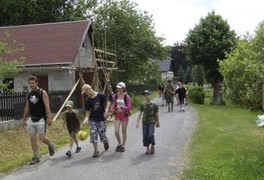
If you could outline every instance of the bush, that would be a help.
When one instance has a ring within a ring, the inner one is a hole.
[[[189,86],[188,90],[189,94],[189,96],[190,100],[194,103],[200,104],[204,104],[205,97],[205,93],[203,87],[197,86]]]

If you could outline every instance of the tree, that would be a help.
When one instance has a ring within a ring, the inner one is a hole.
[[[0,26],[21,25],[41,23],[45,23],[56,22],[76,20],[86,19],[87,15],[87,8],[97,5],[97,0],[91,0],[87,2],[83,0],[74,1],[64,0],[18,0],[20,1],[14,0],[1,0],[0,3],[1,10],[0,13]]]
[[[16,74],[21,70],[17,68],[19,64],[20,65],[21,65],[24,59],[23,57],[18,58],[14,58],[12,61],[8,60],[8,61],[5,59],[6,55],[14,55],[19,52],[22,51],[23,51],[24,48],[22,44],[20,44],[14,40],[10,40],[10,34],[6,33],[4,37],[0,37],[0,79],[2,79],[7,76]],[[0,81],[0,88],[7,90],[8,84],[4,83],[5,82]]]
[[[228,25],[227,21],[223,19],[220,15],[216,15],[214,11],[211,11],[205,18],[201,18],[199,24],[194,27],[194,29],[190,30],[187,37],[184,41],[185,45],[184,46],[184,52],[189,60],[196,65],[202,65],[204,69],[205,75],[208,82],[211,83],[214,90],[213,95],[213,104],[221,104],[222,100],[221,101],[220,87],[221,89],[220,83],[222,82],[223,78],[219,71],[218,60],[223,61],[225,58],[225,53],[229,53],[234,46],[235,46],[237,41],[235,32],[230,30],[230,26]]]
[[[155,32],[153,26],[152,17],[147,14],[147,12],[142,12],[136,9],[136,3],[131,3],[127,0],[122,0],[118,2],[108,1],[100,6],[94,10],[95,16],[95,27],[96,37],[98,45],[102,47],[107,51],[111,52],[116,51],[117,55],[117,67],[125,71],[126,72],[119,75],[118,80],[129,80],[134,81],[140,79],[145,76],[144,72],[145,72],[146,67],[154,64],[147,62],[151,59],[163,59],[166,55],[166,48],[163,47],[161,43],[164,39],[160,37],[156,37]],[[160,71],[155,70],[152,72],[155,77]]]
[[[185,77],[185,73],[182,67],[180,66],[179,70],[177,76],[178,74],[179,79],[177,79],[181,82],[183,82]]]
[[[184,79],[184,83],[187,84],[188,82],[192,82],[192,75],[190,67],[187,67]]]
[[[255,34],[257,34],[253,37],[249,35],[243,37],[239,40],[236,48],[230,53],[226,55],[226,60],[219,63],[220,71],[224,78],[225,90],[225,97],[231,100],[238,105],[244,105],[251,108],[259,108],[262,106],[261,97],[263,96],[261,91],[264,80],[264,43],[264,25],[263,23],[256,29]]]
[[[181,66],[184,71],[186,71],[188,67],[189,68],[190,68],[190,64],[187,60],[185,54],[184,55],[182,51],[183,47],[184,46],[177,44],[175,44],[175,46],[171,48],[171,57],[173,60],[173,70],[175,75],[178,74],[178,73],[180,69]]]

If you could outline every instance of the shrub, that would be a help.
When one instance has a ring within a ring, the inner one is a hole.
[[[194,103],[200,104],[204,104],[205,97],[205,93],[203,87],[197,86],[189,86],[188,90],[189,94],[189,96],[190,100]]]

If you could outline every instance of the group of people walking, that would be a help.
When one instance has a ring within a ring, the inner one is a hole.
[[[110,114],[114,114],[115,118],[114,128],[117,145],[115,149],[116,152],[124,152],[127,138],[127,130],[130,112],[132,105],[130,96],[126,92],[126,84],[120,81],[116,86],[116,94],[114,94],[112,98],[113,101],[112,106],[104,93],[94,91],[90,85],[86,84],[82,86],[82,94],[87,97],[84,104],[85,110],[85,118],[82,125],[89,124],[90,128],[90,141],[93,145],[94,149],[93,158],[97,158],[99,155],[99,149],[98,145],[99,139],[103,144],[106,151],[109,149],[109,144],[106,132],[106,120]],[[29,135],[34,156],[33,157],[30,165],[40,162],[38,151],[37,134],[40,138],[48,147],[50,156],[54,155],[55,151],[54,144],[46,137],[46,124],[50,126],[52,125],[51,114],[48,95],[46,91],[38,87],[38,78],[34,76],[28,79],[28,84],[32,91],[27,95],[27,99],[23,117],[23,126],[27,131]],[[155,102],[151,101],[151,92],[146,89],[143,93],[145,100],[139,107],[139,114],[138,114],[136,127],[137,129],[142,118],[143,144],[146,148],[146,154],[155,154],[155,139],[154,137],[155,127],[160,127],[159,117],[158,112],[159,108]],[[81,118],[74,108],[74,104],[72,101],[68,101],[65,106],[66,110],[63,115],[64,124],[66,124],[70,137],[69,148],[66,153],[67,157],[72,157],[72,152],[73,144],[76,144],[75,154],[81,151],[81,147],[77,139],[76,134],[81,128],[80,121],[81,123]]]
[[[164,99],[168,108],[168,112],[173,111],[174,103],[174,96],[176,97],[177,105],[179,105],[180,109],[179,108],[180,113],[181,111],[184,112],[185,110],[184,106],[187,104],[188,92],[181,82],[178,82],[176,86],[174,85],[170,79],[167,82],[167,84],[160,84],[158,87],[159,95],[162,99],[162,106],[164,106]]]

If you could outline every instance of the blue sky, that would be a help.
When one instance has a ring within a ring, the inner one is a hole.
[[[231,28],[231,30],[235,30],[238,35],[244,35],[248,32],[252,35],[260,22],[264,20],[264,0],[130,0],[131,2],[135,2],[139,5],[138,8],[143,11],[148,11],[150,15],[153,15],[153,19],[155,24],[155,29],[158,36],[162,36],[166,39],[164,43],[167,45],[172,45],[176,42],[182,42],[186,37],[186,35],[190,29],[194,28],[196,24],[198,24],[201,17],[205,17],[207,14],[213,10],[218,14],[222,16],[227,21]]]

